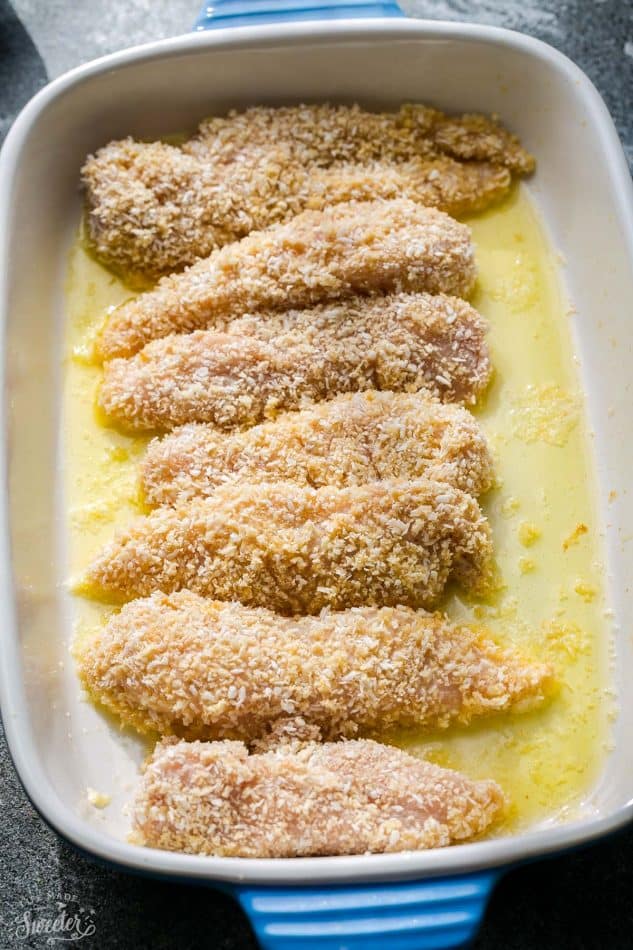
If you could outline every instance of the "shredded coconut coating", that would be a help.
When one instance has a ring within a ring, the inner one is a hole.
[[[247,316],[228,325],[228,334],[211,330],[171,336],[148,344],[132,358],[110,360],[105,366],[97,403],[108,421],[130,431],[166,430],[190,422],[207,422],[224,429],[251,426],[288,409],[295,409],[340,393],[370,389],[402,391],[423,390],[442,400],[474,404],[488,385],[492,371],[485,338],[487,325],[472,307],[461,299],[442,296],[402,294],[388,297],[358,298],[305,310]]]
[[[221,484],[286,480],[313,487],[358,485],[377,480],[425,477],[446,482],[478,497],[493,485],[493,464],[484,432],[469,411],[451,404],[444,405],[419,393],[367,392],[340,396],[299,412],[279,414],[278,419],[229,435],[210,425],[194,424],[183,426],[164,438],[151,441],[140,469],[140,484],[144,502],[151,507],[183,504],[197,497],[210,497]]]
[[[375,113],[364,110],[358,105],[303,105],[286,107],[252,107],[242,112],[232,111],[225,117],[210,117],[201,123],[197,134],[183,145],[183,151],[220,163],[231,163],[259,148],[274,146],[286,148],[300,164],[328,167],[338,163],[366,163],[378,160],[401,162],[417,157],[431,157],[443,154],[459,160],[494,162],[518,174],[528,174],[534,170],[534,158],[521,146],[519,141],[492,117],[479,114],[448,116],[435,109],[419,104],[404,104],[397,112]]]
[[[512,179],[509,169],[484,162],[459,162],[446,156],[413,159],[401,164],[378,162],[321,169],[299,164],[295,157],[282,149],[266,147],[259,155],[252,149],[246,157],[226,165],[206,161],[162,142],[143,143],[127,139],[110,143],[87,161],[81,173],[88,207],[88,230],[97,256],[131,280],[150,279],[186,267],[220,247],[273,224],[284,222],[306,209],[318,210],[339,202],[405,198],[457,215],[480,210],[507,195]]]
[[[112,311],[97,341],[97,355],[104,359],[129,356],[141,349],[146,342],[169,334],[219,326],[244,313],[262,310],[287,310],[345,298],[357,294],[421,291],[468,296],[474,285],[476,271],[470,229],[437,210],[424,207],[406,199],[383,201],[342,203],[323,211],[305,211],[289,222],[251,233],[240,241],[217,250],[182,273],[164,277],[155,288]]]
[[[362,605],[429,607],[439,598],[450,576],[478,594],[487,591],[492,581],[492,544],[489,526],[473,496],[445,484],[422,479],[409,481],[387,481],[346,488],[307,488],[287,482],[223,486],[209,499],[196,500],[177,508],[160,508],[122,528],[92,563],[80,588],[86,594],[118,603],[158,591],[166,593],[186,589],[221,600],[236,600],[248,606],[264,606],[284,614],[317,613],[326,606],[336,609]]]
[[[342,612],[323,612],[319,617],[284,618],[266,609],[208,600],[186,590],[170,595],[159,593],[127,604],[85,648],[79,662],[83,682],[98,701],[142,732],[173,733],[188,738],[253,740],[264,736],[276,721],[298,716],[328,739],[400,727],[447,727],[453,720],[467,725],[474,717],[508,710],[517,704],[528,709],[542,702],[551,684],[552,670],[503,650],[468,627],[454,625],[442,617],[405,608],[357,608]]]
[[[494,781],[473,781],[462,774],[428,763],[393,747],[366,740],[347,740],[331,743],[310,743],[298,748],[284,744],[273,750],[249,755],[243,743],[231,741],[206,743],[164,739],[157,745],[143,775],[134,806],[135,838],[146,846],[187,853],[247,857],[291,857],[404,851],[440,847],[481,834],[500,816],[504,806],[503,792]]]

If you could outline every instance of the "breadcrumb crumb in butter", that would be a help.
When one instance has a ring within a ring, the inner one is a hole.
[[[578,398],[557,385],[528,385],[523,394],[513,400],[513,432],[515,436],[528,444],[539,441],[556,446],[563,446],[579,420],[580,410]]]
[[[538,526],[531,522],[523,521],[518,528],[518,537],[521,544],[525,547],[530,547],[540,539],[542,533]]]
[[[560,619],[551,621],[543,625],[543,631],[545,639],[546,654],[554,659],[562,653],[566,655],[569,659],[574,660],[581,654],[588,654],[591,649],[591,641],[586,631],[577,623]]]
[[[598,592],[595,586],[583,580],[578,580],[574,586],[574,591],[586,602],[590,602],[594,600]]]
[[[567,538],[562,543],[562,548],[566,551],[572,546],[578,543],[578,542],[582,536],[587,534],[589,530],[587,525],[583,522],[579,522]]]
[[[86,787],[86,793],[88,802],[95,808],[102,809],[108,806],[111,801],[111,796],[105,793],[99,792],[91,787]]]
[[[519,499],[513,496],[511,496],[504,500],[501,506],[501,512],[504,517],[509,518],[513,517],[520,509],[521,505]]]

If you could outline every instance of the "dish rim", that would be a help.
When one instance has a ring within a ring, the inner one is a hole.
[[[475,842],[432,851],[311,858],[255,859],[189,855],[144,848],[116,839],[92,827],[59,798],[42,767],[28,722],[28,705],[24,685],[15,612],[10,553],[7,459],[6,390],[0,387],[0,410],[4,422],[0,440],[0,592],[4,598],[4,628],[0,637],[0,700],[10,755],[25,792],[42,818],[64,839],[95,858],[142,873],[201,881],[270,884],[393,880],[441,876],[500,867],[585,844],[614,831],[633,820],[633,798],[605,816],[501,838]],[[621,200],[614,208],[627,239],[628,253],[633,268],[633,189],[627,165],[611,116],[592,82],[570,59],[540,40],[502,28],[442,21],[370,19],[239,27],[208,33],[195,33],[149,43],[105,56],[76,68],[51,82],[24,107],[7,136],[0,158],[0,347],[4,355],[7,318],[7,277],[10,237],[8,226],[12,187],[26,138],[40,114],[69,89],[106,72],[139,62],[213,49],[252,48],[271,45],[379,38],[453,39],[483,41],[543,60],[565,80],[577,85],[599,135],[599,146]],[[6,368],[4,357],[1,376],[5,380]]]

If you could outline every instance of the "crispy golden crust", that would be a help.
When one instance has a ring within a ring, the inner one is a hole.
[[[156,278],[171,271],[180,270],[217,249],[250,233],[287,220],[306,209],[319,210],[340,202],[404,198],[457,215],[479,210],[504,197],[511,184],[511,173],[503,166],[482,162],[461,163],[445,156],[412,160],[399,165],[376,162],[322,169],[301,165],[283,150],[267,148],[259,154],[252,151],[247,160],[221,166],[184,153],[180,148],[159,142],[143,143],[128,139],[110,143],[87,161],[82,171],[87,203],[89,236],[100,258],[129,277]]]
[[[337,609],[360,605],[429,607],[438,598],[451,575],[471,590],[484,591],[491,581],[491,538],[489,526],[472,496],[443,483],[420,479],[415,481],[388,481],[347,488],[306,488],[289,483],[223,486],[209,499],[197,500],[176,509],[161,508],[123,528],[91,564],[81,589],[89,595],[120,602],[159,591],[167,593],[185,588],[221,600],[237,600],[249,606],[264,606],[285,614],[316,613],[327,606]]]
[[[227,245],[179,274],[163,278],[155,288],[114,310],[98,338],[97,353],[103,359],[132,355],[151,340],[175,333],[220,326],[244,313],[262,310],[283,310],[313,306],[318,303],[339,300],[357,294],[421,291],[467,296],[473,287],[476,273],[470,230],[441,212],[401,199],[390,201],[343,203],[324,211],[306,211],[285,224],[251,234],[235,244]]]
[[[130,359],[115,359],[107,363],[98,396],[99,408],[111,422],[132,431],[163,430],[190,422],[208,422],[222,428],[249,426],[275,416],[281,410],[298,408],[339,393],[374,388],[380,390],[415,391],[421,389],[445,401],[474,403],[486,388],[492,372],[485,339],[486,323],[468,303],[453,297],[403,294],[388,297],[360,298],[301,311],[253,315],[231,323],[225,335],[214,331],[199,331],[154,341]]]
[[[300,412],[281,414],[277,419],[229,436],[211,425],[191,424],[175,430],[171,435],[151,441],[140,469],[140,484],[145,504],[152,506],[184,504],[194,498],[211,496],[220,485],[231,483],[287,480],[317,488],[330,484],[341,487],[389,478],[416,478],[422,476],[445,482],[477,496],[488,490],[493,484],[493,466],[486,439],[479,424],[467,410],[453,405],[443,405],[420,394],[369,391],[358,394],[340,396]]]
[[[183,145],[183,151],[202,157],[208,161],[231,163],[259,148],[274,145],[288,150],[299,164],[329,167],[335,164],[354,162],[363,164],[375,161],[403,162],[416,157],[431,157],[444,154],[460,160],[494,162],[518,174],[528,174],[534,170],[534,158],[520,145],[519,141],[493,118],[480,114],[448,116],[435,109],[420,104],[405,104],[397,112],[383,113],[368,112],[357,106],[321,104],[275,108],[267,107],[252,107],[243,112],[231,111],[227,117],[212,117],[201,122],[197,135]]]
[[[284,618],[266,609],[208,600],[186,590],[170,595],[159,594],[127,604],[83,650],[79,663],[82,680],[95,698],[127,723],[145,732],[173,733],[188,738],[254,740],[266,735],[276,721],[298,716],[328,739],[400,727],[444,727],[454,720],[466,725],[474,717],[506,710],[518,704],[529,709],[542,701],[551,685],[552,670],[504,650],[467,627],[452,624],[442,617],[404,608],[357,608],[342,612],[323,612],[319,617]]]
[[[159,743],[146,767],[134,806],[134,833],[139,843],[161,849],[191,853],[249,857],[289,857],[401,851],[445,846],[481,834],[501,813],[504,803],[502,790],[493,781],[472,781],[463,775],[425,762],[400,750],[368,740],[345,740],[334,743],[281,746],[272,751],[249,755],[241,742],[191,743],[166,739]]]

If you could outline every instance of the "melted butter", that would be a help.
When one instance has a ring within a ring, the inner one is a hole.
[[[90,361],[92,341],[106,311],[131,297],[130,289],[92,258],[80,236],[75,243],[71,252],[67,285],[67,337],[64,380],[64,431],[66,474],[66,494],[70,526],[68,552],[71,579],[78,578],[96,552],[111,539],[115,528],[128,522],[142,510],[139,500],[136,470],[147,444],[148,438],[132,438],[100,424],[95,405],[96,390],[101,376],[101,369]],[[112,611],[113,607],[78,597],[74,599],[76,646],[80,646],[82,639],[94,631]]]
[[[492,777],[500,783],[511,802],[502,830],[512,831],[551,816],[572,817],[598,773],[606,749],[609,708],[605,699],[607,636],[600,547],[593,502],[594,492],[582,400],[575,371],[566,308],[559,287],[556,263],[522,186],[501,205],[468,221],[474,232],[480,283],[473,303],[488,320],[495,378],[484,405],[477,411],[494,451],[498,486],[482,503],[493,529],[500,580],[499,590],[489,602],[469,603],[453,591],[443,606],[451,617],[486,627],[494,638],[554,664],[559,684],[557,694],[540,710],[494,717],[468,727],[423,734],[408,733],[390,737],[406,748],[473,777]],[[130,296],[130,290],[92,259],[79,238],[72,250],[68,283],[68,339],[65,381],[65,435],[67,490],[70,514],[70,571],[77,576],[118,526],[140,512],[135,472],[148,440],[129,437],[100,425],[94,411],[94,395],[101,371],[86,359],[94,333],[107,309]],[[77,642],[102,623],[112,608],[75,598]]]

